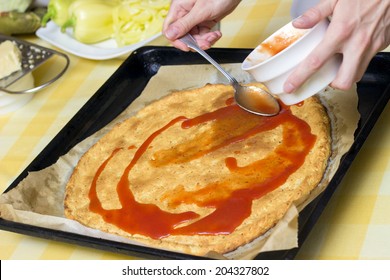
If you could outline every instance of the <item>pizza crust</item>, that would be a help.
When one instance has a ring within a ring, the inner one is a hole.
[[[184,116],[189,119],[226,106],[226,100],[232,96],[232,88],[226,85],[215,84],[196,89],[175,92],[147,106],[132,117],[117,125],[82,156],[67,185],[64,204],[66,217],[77,221],[89,227],[125,237],[154,247],[197,255],[204,255],[210,252],[226,253],[250,242],[270,229],[282,218],[291,205],[303,201],[320,182],[325,171],[331,150],[330,123],[325,109],[315,97],[307,99],[302,105],[290,107],[291,112],[310,126],[311,133],[317,137],[314,145],[300,168],[288,177],[287,181],[278,188],[260,198],[253,201],[250,215],[230,234],[194,235],[173,234],[159,239],[136,233],[131,234],[112,224],[108,223],[98,214],[89,209],[89,191],[96,172],[105,160],[110,157],[115,149],[122,148],[109,162],[99,178],[96,186],[98,197],[104,209],[119,209],[121,205],[115,188],[130,160],[151,133],[158,130],[175,117]],[[194,203],[177,203],[172,197],[181,191],[191,194],[217,178],[221,180],[230,174],[224,163],[225,158],[234,155],[239,166],[244,166],[267,155],[274,150],[281,140],[283,131],[281,127],[259,134],[244,141],[238,142],[208,153],[204,156],[188,160],[179,157],[169,158],[169,154],[172,149],[186,149],[182,154],[192,153],[191,149],[180,144],[190,139],[204,147],[218,140],[219,131],[214,135],[210,134],[210,124],[202,124],[184,131],[179,125],[172,126],[166,136],[162,134],[153,140],[151,147],[142,155],[146,160],[138,161],[129,176],[131,183],[131,191],[138,202],[157,205],[161,209],[168,212],[177,213],[192,211],[204,218],[214,210],[209,207],[202,207]]]

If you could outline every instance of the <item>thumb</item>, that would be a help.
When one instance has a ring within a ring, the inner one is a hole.
[[[315,25],[322,20],[332,15],[334,7],[333,1],[322,0],[315,6],[309,9],[299,17],[294,20],[293,23],[294,27],[298,28],[302,28],[304,29],[313,27]]]
[[[200,23],[199,19],[199,15],[197,16],[190,12],[186,15],[184,17],[180,18],[168,25],[165,31],[165,35],[167,39],[172,41],[177,39],[181,37],[190,32],[191,29],[195,26]]]

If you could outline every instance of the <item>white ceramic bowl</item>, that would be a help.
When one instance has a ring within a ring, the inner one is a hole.
[[[246,71],[252,75],[256,81],[261,82],[267,87],[270,93],[277,95],[284,104],[291,105],[298,103],[311,96],[325,89],[334,79],[341,63],[340,57],[334,56],[329,60],[302,86],[293,93],[285,93],[282,89],[287,78],[298,64],[305,59],[308,55],[321,41],[329,24],[328,20],[324,20],[312,28],[304,30],[293,28],[292,21],[277,31],[265,40],[251,52],[242,64],[242,69]]]

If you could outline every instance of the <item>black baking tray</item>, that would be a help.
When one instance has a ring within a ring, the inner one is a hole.
[[[125,109],[141,93],[151,77],[157,73],[161,65],[180,65],[203,64],[208,63],[196,53],[190,52],[183,52],[171,47],[159,47],[149,46],[140,48],[132,53],[117,70],[76,114],[43,150],[14,181],[5,192],[17,186],[19,182],[27,176],[28,172],[40,170],[56,162],[59,157],[66,153],[79,142],[105,126]],[[358,107],[361,117],[358,127],[355,133],[355,140],[349,152],[343,156],[339,167],[325,191],[312,202],[300,213],[298,238],[300,246],[304,241],[326,206],[332,195],[344,176],[390,98],[390,53],[378,53],[372,60],[364,76],[358,84],[359,103]],[[23,224],[0,219],[0,229],[48,239],[66,242],[70,243],[148,259],[204,259],[195,256],[168,251],[104,240],[96,238]],[[207,52],[219,63],[241,63],[250,52],[251,49],[213,48]],[[292,249],[262,253],[257,255],[256,259],[294,259],[300,247]]]

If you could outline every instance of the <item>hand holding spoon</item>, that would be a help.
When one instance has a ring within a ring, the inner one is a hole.
[[[276,98],[266,91],[259,87],[253,86],[244,86],[240,85],[236,79],[227,72],[202,49],[198,45],[194,38],[190,34],[186,34],[186,35],[179,39],[190,48],[196,51],[201,55],[220,71],[229,81],[235,90],[234,95],[235,100],[238,106],[247,111],[258,115],[265,116],[272,116],[277,115],[280,111],[280,106]]]

